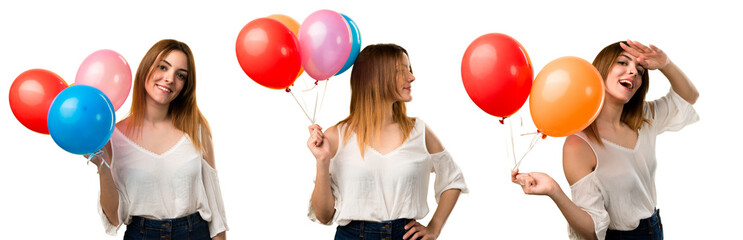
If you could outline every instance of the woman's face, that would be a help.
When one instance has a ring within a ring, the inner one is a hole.
[[[642,84],[642,75],[645,74],[645,68],[638,64],[635,57],[626,52],[622,52],[618,58],[616,59],[609,72],[605,81],[607,97],[614,99],[623,104],[628,102],[640,87]]]
[[[408,56],[404,53],[403,56],[396,66],[397,68],[398,75],[397,79],[398,83],[398,92],[396,101],[408,102],[412,100],[411,89],[411,84],[415,79],[410,65]]]
[[[159,62],[154,63],[154,67],[151,71],[149,78],[145,82],[145,88],[148,95],[148,101],[152,101],[157,104],[163,105],[167,105],[178,96],[184,85],[188,75],[187,58],[186,56],[182,51],[174,50],[169,53]]]

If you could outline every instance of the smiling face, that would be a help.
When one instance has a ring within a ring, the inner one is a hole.
[[[145,89],[147,93],[147,101],[160,105],[168,105],[177,97],[183,88],[188,76],[187,56],[181,51],[173,50],[157,62],[155,62],[145,83]]]
[[[605,80],[607,97],[615,100],[622,104],[629,102],[630,100],[642,85],[642,77],[645,73],[646,70],[640,65],[636,61],[635,57],[623,51],[615,60],[608,73]]]
[[[412,91],[411,84],[415,80],[409,60],[409,57],[405,54],[399,59],[396,67],[398,72],[397,81],[398,91],[396,101],[408,102],[412,100],[411,89]]]

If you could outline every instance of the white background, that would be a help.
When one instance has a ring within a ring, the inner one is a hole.
[[[78,66],[87,55],[99,49],[112,49],[125,56],[134,72],[147,49],[160,39],[173,38],[188,43],[196,56],[199,106],[212,125],[217,161],[232,239],[331,239],[336,229],[311,222],[306,216],[315,173],[315,161],[306,146],[308,121],[289,94],[257,85],[242,72],[235,57],[235,40],[240,29],[252,19],[283,13],[301,22],[315,10],[330,9],[347,15],[357,22],[362,35],[362,47],[374,43],[396,43],[408,49],[417,80],[413,84],[413,101],[408,104],[408,115],[423,118],[436,133],[462,169],[472,193],[460,198],[441,235],[441,239],[481,238],[486,239],[567,239],[566,222],[552,201],[543,196],[526,196],[508,178],[514,161],[506,157],[506,128],[474,105],[463,88],[460,72],[461,60],[466,47],[477,37],[490,32],[506,33],[521,42],[532,59],[535,76],[546,63],[561,56],[577,56],[591,61],[603,46],[628,38],[658,45],[693,80],[701,95],[695,107],[702,120],[679,131],[658,136],[657,155],[659,163],[656,180],[666,239],[720,239],[737,233],[743,211],[739,199],[741,159],[741,92],[740,62],[741,52],[740,8],[720,1],[704,1],[689,5],[673,1],[657,2],[614,1],[608,2],[498,1],[434,3],[414,3],[380,0],[367,3],[352,1],[259,1],[219,2],[150,1],[84,2],[62,1],[4,1],[0,7],[0,92],[7,94],[14,77],[31,68],[49,69],[73,84]],[[0,231],[3,239],[34,238],[115,239],[105,234],[96,209],[99,182],[95,167],[85,164],[85,159],[61,150],[50,137],[29,131],[14,118],[6,97],[0,97],[3,157],[0,166]],[[561,164],[562,138],[540,140],[521,166],[522,171],[541,171],[551,174],[569,192]],[[350,96],[349,71],[331,79],[318,123],[326,128],[347,116]],[[659,71],[651,71],[650,100],[666,94],[670,85]],[[519,132],[534,132],[527,105],[519,113],[525,125]],[[131,96],[116,114],[119,120],[129,112]],[[422,222],[427,223],[436,206],[429,190],[431,211]],[[519,137],[518,155],[531,137]],[[305,73],[299,80],[312,81]],[[116,238],[123,237],[123,227]]]

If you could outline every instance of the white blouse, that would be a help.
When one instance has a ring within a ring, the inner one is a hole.
[[[107,234],[115,235],[121,224],[129,224],[133,215],[153,219],[169,219],[183,217],[196,212],[207,222],[211,237],[215,237],[218,233],[228,230],[217,172],[203,158],[200,152],[195,149],[190,138],[185,134],[174,146],[164,153],[158,155],[141,147],[129,139],[116,128],[111,138],[112,154],[111,171],[114,183],[119,195],[118,216],[120,225],[116,226],[111,224],[105,215],[99,201],[99,213]]]
[[[575,134],[588,143],[595,154],[597,161],[595,170],[587,175],[571,186],[571,193],[574,203],[589,214],[594,222],[595,233],[599,239],[604,239],[607,229],[618,230],[633,230],[638,226],[640,220],[651,216],[654,212],[657,205],[655,181],[655,172],[657,164],[655,155],[656,136],[666,131],[678,131],[687,125],[698,121],[699,117],[693,107],[676,93],[672,89],[667,95],[653,102],[655,115],[646,103],[644,107],[644,116],[651,120],[651,124],[645,123],[640,129],[635,147],[631,149],[624,147],[603,139],[604,147],[599,146],[596,142],[592,141],[582,132]],[[583,239],[570,227],[569,232],[571,239]]]
[[[468,192],[462,173],[447,151],[433,154],[428,153],[425,142],[425,123],[418,118],[410,135],[398,148],[386,154],[381,154],[367,145],[364,157],[362,157],[356,140],[356,133],[352,134],[346,142],[339,141],[338,149],[329,166],[331,188],[335,201],[333,221],[342,226],[347,225],[351,220],[380,221],[392,220],[401,218],[420,219],[425,217],[429,211],[426,198],[429,186],[430,173],[435,171],[436,175],[434,186],[436,202],[444,191],[451,189],[459,189],[464,193]],[[319,222],[310,202],[308,217],[315,222]],[[339,139],[343,138],[344,127],[338,126]]]

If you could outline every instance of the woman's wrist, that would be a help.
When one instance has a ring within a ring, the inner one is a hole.
[[[669,59],[668,59],[665,65],[658,69],[659,70],[665,75],[667,70],[668,70],[672,67],[676,65]]]

